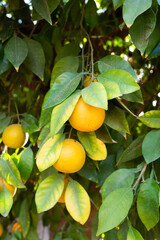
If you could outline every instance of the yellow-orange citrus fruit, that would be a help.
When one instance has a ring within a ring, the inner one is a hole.
[[[69,180],[65,175],[64,178],[64,189],[58,201],[60,203],[64,203],[65,201],[65,193]]]
[[[22,232],[22,230],[21,226],[19,222],[15,222],[12,227],[11,232],[13,233],[17,231],[20,232]]]
[[[99,139],[97,139],[97,152],[96,150],[94,155],[92,155],[88,154],[89,157],[93,160],[99,161],[104,160],[107,158],[107,149],[105,144]]]
[[[81,96],[80,98],[74,109],[74,110],[70,118],[69,119],[71,126],[77,130],[84,132],[89,132],[97,130],[99,128],[100,128],[104,121],[105,117],[105,111],[104,109],[92,106],[84,102],[84,101]]]
[[[16,192],[17,188],[9,184],[1,177],[0,178],[0,192],[3,190],[4,184],[6,188],[11,192],[12,196],[14,196]]]
[[[4,130],[2,137],[3,143],[8,147],[13,148],[17,149],[15,148],[19,148],[24,145],[25,139],[25,134],[20,124],[13,124],[9,126]]]
[[[3,234],[3,226],[0,222],[0,238]]]
[[[83,166],[85,162],[85,151],[82,145],[77,141],[73,139],[65,139],[62,147],[60,155],[57,161],[54,165],[55,168],[59,171],[65,173],[73,173],[79,171]]]
[[[92,81],[91,82],[92,78],[91,76],[87,76],[84,80],[84,88],[88,87],[91,83]],[[97,82],[97,81],[96,77],[94,80],[93,78],[93,82]]]

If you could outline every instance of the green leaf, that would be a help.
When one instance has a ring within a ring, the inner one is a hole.
[[[146,134],[146,135],[142,144],[142,153],[145,160],[148,164],[154,161],[160,157],[160,149],[159,145],[160,139],[160,130],[153,130]]]
[[[6,159],[2,158],[0,160],[0,174],[5,180],[5,181],[11,185],[12,185],[19,188],[25,188],[24,184],[22,182],[19,170],[18,169],[15,164],[11,158],[4,160]]]
[[[39,170],[40,171],[42,171],[50,167],[51,166],[58,160],[61,150],[64,139],[65,136],[61,134],[58,134],[53,137],[55,138],[51,138],[48,140],[47,141],[38,152],[37,157],[36,163]]]
[[[86,23],[91,27],[91,30],[94,28],[97,23],[97,10],[96,3],[94,1],[90,0],[89,0],[85,7],[85,12],[84,10],[85,15],[84,15]]]
[[[5,184],[1,192],[0,193],[0,214],[4,217],[6,217],[9,213],[13,204],[13,200],[12,195],[5,186]]]
[[[2,133],[9,124],[11,120],[11,117],[9,117],[5,115],[4,118],[0,119],[0,135]]]
[[[139,86],[135,81],[133,77],[127,72],[123,70],[116,70],[112,69],[114,70],[109,70],[103,73],[102,73],[97,77],[99,82],[101,82],[104,86],[106,90],[108,99],[112,99],[116,97],[121,96],[124,94],[126,94],[134,92],[138,90],[139,90]]]
[[[160,15],[158,11],[157,16],[156,26],[155,28],[151,35],[150,35],[148,44],[147,48],[145,52],[145,57],[146,57],[150,58],[153,50],[155,49],[159,42],[160,38],[160,33],[159,29],[160,21]]]
[[[105,200],[105,199],[109,194],[115,190],[120,188],[124,188],[131,187],[132,183],[133,185],[134,177],[134,172],[132,170],[128,169],[119,169],[115,171],[108,177],[107,177],[102,187],[102,199]]]
[[[149,230],[155,226],[158,223],[159,219],[159,187],[157,183],[154,179],[147,179],[146,182],[141,184],[139,194],[138,192],[137,204],[137,208],[138,214],[141,220],[147,229],[148,230]]]
[[[41,115],[39,121],[39,127],[41,128],[50,122],[52,112],[53,108],[54,107],[51,108],[43,109],[43,106],[42,108]]]
[[[65,201],[66,207],[68,211],[74,220],[82,224],[84,224],[88,219],[90,213],[91,207],[90,200],[88,195],[84,188],[76,181],[72,180],[68,183],[65,194]]]
[[[148,58],[149,59],[154,58],[160,56],[160,41],[149,55]]]
[[[52,113],[50,125],[51,131],[51,136],[53,137],[60,129],[67,120],[68,120],[72,113],[79,99],[80,95],[80,91],[78,90],[74,93],[64,101],[60,104],[54,107]]]
[[[107,127],[104,123],[97,131],[96,129],[96,135],[98,139],[99,139],[105,143],[115,143],[117,142],[113,140]]]
[[[144,139],[144,135],[140,135],[142,136],[137,137],[125,150],[120,157],[117,163],[117,165],[118,165],[124,162],[130,161],[139,157],[142,155],[142,143]]]
[[[78,171],[78,174],[83,177],[90,180],[90,181],[97,182],[98,182],[98,180],[96,168],[94,163],[88,159],[89,160],[85,161],[85,163],[83,167],[82,167],[80,171]]]
[[[10,38],[5,47],[5,55],[7,58],[12,64],[15,68],[17,72],[19,68],[19,67],[23,62],[27,56],[28,52],[28,49],[26,43],[20,38],[16,36],[16,34],[11,38]]]
[[[20,157],[18,164],[18,168],[20,172],[21,176],[24,181],[27,181],[32,171],[34,163],[34,157],[32,149],[29,147],[27,148],[23,151],[21,152]]]
[[[127,240],[144,240],[140,233],[137,231],[139,230],[137,230],[131,226],[130,225],[127,235]]]
[[[151,7],[152,3],[152,0],[133,0],[135,1],[129,0],[124,0],[123,7],[123,18],[125,22],[128,26],[131,26],[136,18],[141,14]]]
[[[59,60],[54,66],[52,72],[51,79],[51,83],[50,81],[51,87],[55,81],[57,77],[63,73],[68,72],[68,68],[70,71],[71,72],[77,72],[79,65],[79,60],[77,56],[69,56],[65,57]]]
[[[103,84],[96,82],[92,82],[88,87],[84,88],[81,92],[82,97],[85,102],[90,105],[93,106],[105,109],[106,111],[108,108],[108,104],[106,91],[103,85]]]
[[[107,155],[107,150],[105,144],[104,144],[98,141],[100,140],[96,138],[96,136],[95,132],[83,132],[77,131],[77,134],[80,141],[86,151],[88,156],[92,159],[94,160],[98,160],[98,161],[106,159]]]
[[[112,105],[110,105],[108,111],[106,112],[105,121],[104,120],[105,124],[106,124],[110,127],[118,131],[124,132],[126,133],[130,133],[129,126],[126,118],[125,113],[122,109],[116,106]]]
[[[22,228],[22,232],[24,237],[26,237],[27,234],[29,230],[30,226],[30,219],[28,206],[27,199],[24,199],[21,204],[19,216],[19,221]]]
[[[123,5],[124,0],[113,0],[113,5],[115,10],[121,6]]]
[[[1,74],[7,71],[11,66],[11,65],[4,54],[4,49],[1,43],[0,45],[0,74]]]
[[[51,138],[50,131],[50,123],[49,123],[43,127],[38,138],[37,144],[40,149],[46,141],[50,138]]]
[[[63,191],[64,185],[64,179],[63,175],[59,174],[53,174],[45,179],[45,180],[41,182],[36,192],[35,199],[38,213],[49,210],[50,209],[56,204],[60,197]]]
[[[130,73],[130,74],[136,81],[137,77],[135,72],[129,63],[119,56],[115,55],[109,55],[104,57],[98,61],[98,66],[99,70],[101,73],[105,72],[109,70],[118,69],[123,70],[129,73]]]
[[[142,123],[149,127],[154,128],[160,128],[160,110],[150,110],[152,111],[145,112],[144,115],[143,115],[137,118],[142,122]]]
[[[130,31],[129,31],[133,42],[135,46],[139,49],[141,53],[145,53],[144,52],[148,44],[149,38],[149,37],[153,31],[155,27],[156,23],[156,16],[153,10],[151,9],[148,10],[136,18],[135,22],[134,23],[130,29]]]
[[[25,113],[21,116],[23,116],[23,119],[21,121],[22,127],[24,131],[29,133],[30,134],[34,132],[35,132],[39,131],[38,122],[36,118],[32,115],[30,114]]]
[[[99,222],[98,227],[97,236],[112,229],[120,224],[122,220],[126,219],[125,218],[128,214],[128,212],[132,204],[133,200],[133,193],[131,189],[129,188],[119,188],[112,192],[106,197],[101,206],[99,210]]]
[[[63,101],[74,92],[77,87],[78,86],[81,79],[81,73],[76,73],[66,72],[57,77],[51,88],[46,95],[44,101],[43,105],[43,109],[46,109],[54,106],[62,102]]]
[[[27,240],[34,240],[32,239],[36,240],[40,240],[39,236],[37,232],[37,229],[32,226],[31,226],[28,233],[27,238]]]
[[[135,102],[143,104],[144,103],[141,90],[139,90],[132,93],[128,94],[122,96],[122,98],[128,101]]]
[[[115,159],[115,155],[109,155],[106,160],[99,162],[99,171],[97,172],[98,176],[99,184],[101,186],[109,175],[111,175],[115,170],[115,166],[116,162]]]
[[[34,40],[27,38],[25,38],[25,42],[27,43],[28,49],[28,55],[25,61],[25,64],[27,68],[28,68],[36,75],[42,80],[44,79],[44,73],[45,61],[45,57],[43,49],[40,43]]]
[[[52,25],[52,22],[49,9],[48,5],[47,0],[32,0],[32,2],[33,6],[36,10],[48,23]]]
[[[56,0],[52,1],[48,0],[32,0],[32,2],[33,6],[41,17],[45,19],[48,23],[52,25],[52,22],[50,14],[57,8],[60,2],[60,0]]]

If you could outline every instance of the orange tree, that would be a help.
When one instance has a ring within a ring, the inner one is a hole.
[[[160,49],[160,0],[86,0],[5,0],[0,2],[0,215],[0,236],[2,240],[44,239],[39,232],[39,222],[48,229],[48,239],[61,240],[96,240],[100,239],[121,240],[152,240],[160,239],[159,209],[160,153],[160,112],[159,108],[160,86],[160,65],[159,61]]]

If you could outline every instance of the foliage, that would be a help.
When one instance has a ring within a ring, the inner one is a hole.
[[[159,81],[160,69],[159,63],[160,49],[160,0],[87,0],[42,0],[6,0],[0,2],[0,143],[0,175],[7,183],[16,187],[17,191],[14,197],[4,185],[0,195],[0,222],[3,226],[2,240],[40,239],[38,224],[42,216],[43,227],[48,226],[50,233],[50,239],[61,240],[65,239],[76,240],[98,239],[125,240],[143,239],[148,240],[160,239],[159,216],[159,181],[160,165],[159,161],[160,153],[159,147],[160,133],[160,85]],[[66,187],[65,196],[65,203],[57,203],[64,189],[64,174],[58,172],[53,165],[59,158],[63,143],[65,138],[72,138],[82,143],[86,153],[86,162],[80,171],[67,175],[69,182]],[[88,104],[105,110],[105,119],[103,125],[94,132],[83,132],[73,129],[68,121],[80,97]],[[24,146],[19,149],[7,148],[2,141],[2,133],[7,126],[16,123],[20,123],[27,137]],[[13,224],[20,222],[21,230],[11,231]],[[91,80],[91,84],[84,88],[84,81],[88,75]]]

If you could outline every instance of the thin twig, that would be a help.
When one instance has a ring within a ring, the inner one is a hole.
[[[133,189],[137,188],[136,187],[143,175],[146,170],[147,166],[147,163],[146,163],[143,168],[138,178],[133,186]]]
[[[14,98],[14,102],[17,115],[18,123],[20,122],[18,109],[17,104]]]
[[[89,35],[85,29],[83,27],[83,29],[87,36],[89,43],[91,51],[91,60],[92,74],[92,80],[94,77],[94,64],[93,51],[94,51],[92,43]]]
[[[11,103],[11,93],[9,93],[8,108],[8,115],[10,115],[10,111]]]
[[[38,24],[35,24],[29,36],[29,38],[31,38],[36,29],[39,22],[36,23]]]

